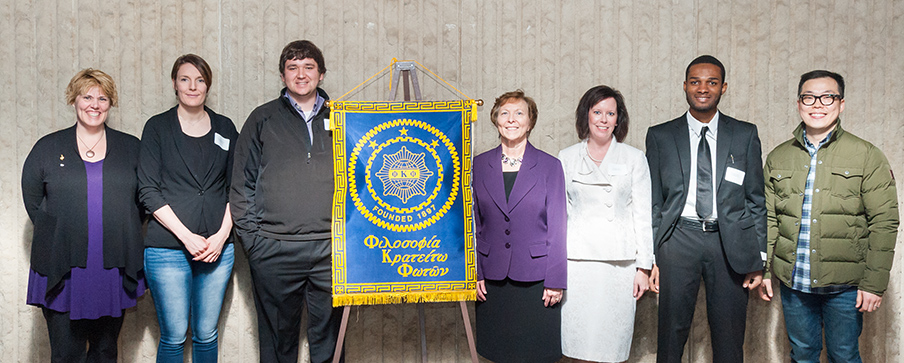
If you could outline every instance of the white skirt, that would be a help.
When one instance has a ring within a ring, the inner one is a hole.
[[[633,261],[589,261],[568,259],[568,283],[561,309],[562,329],[562,351],[565,356],[577,359],[601,362],[619,362],[627,360],[630,353],[633,334],[636,302],[633,296],[633,282],[637,271]]]

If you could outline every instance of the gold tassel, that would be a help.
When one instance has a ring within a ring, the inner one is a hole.
[[[476,301],[476,290],[470,290],[468,291],[454,291],[432,292],[414,293],[410,292],[398,293],[371,293],[340,295],[333,295],[333,306],[336,307],[352,305],[366,305],[389,304],[432,302],[443,302],[472,301]]]

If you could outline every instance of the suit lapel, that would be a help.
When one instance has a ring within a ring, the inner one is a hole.
[[[689,137],[688,125],[686,115],[679,118],[675,124],[675,127],[672,133],[675,140],[675,144],[677,148],[678,158],[681,164],[680,167],[683,175],[684,189],[684,198],[686,199],[689,186],[691,155],[691,147]]]
[[[717,140],[717,150],[715,162],[716,172],[716,192],[718,191],[723,180],[727,165],[729,164],[730,149],[733,137],[733,125],[732,120],[727,116],[721,113],[719,120]]]
[[[505,191],[501,165],[501,145],[493,150],[494,156],[489,159],[486,166],[489,168],[489,172],[487,176],[483,181],[485,187],[492,199],[499,209],[505,213],[508,212],[507,202],[505,198]]]
[[[508,205],[507,212],[511,212],[537,183],[537,170],[534,170],[538,163],[538,156],[539,152],[528,142],[526,146],[521,167],[519,171],[509,197],[507,205]]]

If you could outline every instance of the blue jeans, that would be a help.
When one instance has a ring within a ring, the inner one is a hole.
[[[847,362],[862,362],[859,352],[859,339],[863,323],[863,314],[856,309],[857,288],[852,288],[836,294],[813,294],[796,291],[781,284],[781,295],[784,317],[791,347],[791,357],[793,362],[819,363],[822,346],[822,332],[824,327],[827,356],[833,363]]]
[[[190,254],[183,250],[160,248],[146,248],[144,265],[146,277],[154,302],[160,329],[160,338],[157,355],[157,362],[182,362],[187,330],[191,318],[192,340],[192,362],[216,362],[218,357],[217,326],[225,292],[231,275],[234,262],[234,244],[227,244],[223,248],[220,258],[214,263],[192,261]]]

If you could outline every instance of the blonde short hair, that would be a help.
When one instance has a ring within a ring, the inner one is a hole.
[[[99,70],[90,68],[86,68],[77,73],[70,81],[66,89],[66,102],[70,105],[74,105],[77,97],[86,93],[93,87],[99,87],[104,94],[110,101],[111,106],[117,106],[118,99],[115,84],[111,76]]]

